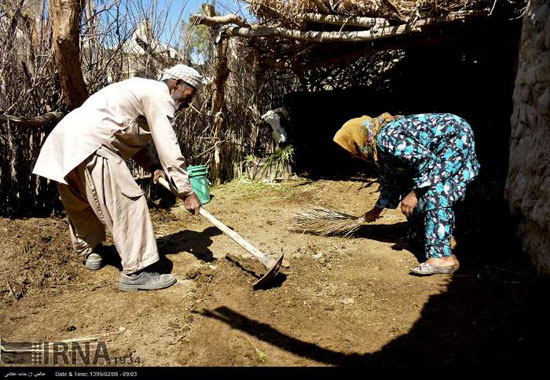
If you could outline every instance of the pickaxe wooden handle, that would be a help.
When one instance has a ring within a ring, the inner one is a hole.
[[[233,230],[228,227],[211,214],[202,206],[200,209],[200,215],[207,219],[211,223],[219,229],[248,252],[262,263],[267,269],[271,269],[279,260],[272,259],[268,256],[259,250]],[[161,176],[158,180],[161,185],[170,191],[172,191],[171,187],[167,181],[163,178]]]

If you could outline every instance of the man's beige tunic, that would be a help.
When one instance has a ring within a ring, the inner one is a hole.
[[[157,151],[160,163],[174,189],[181,195],[191,194],[192,190],[185,167],[185,163],[171,123],[175,110],[175,105],[164,82],[138,78],[132,78],[106,87],[93,95],[79,108],[71,112],[57,125],[44,143],[34,169],[32,173],[57,181],[60,195],[68,214],[73,244],[78,253],[87,254],[104,239],[104,225],[109,229],[122,260],[124,273],[132,273],[158,261],[158,254],[149,213],[143,193],[133,179],[123,159],[131,158],[141,150],[139,163],[147,166],[142,157],[150,157],[143,148],[152,139]]]

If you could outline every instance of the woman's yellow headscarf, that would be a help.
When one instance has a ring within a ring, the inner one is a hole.
[[[384,113],[375,118],[372,118],[366,115],[361,117],[348,120],[338,131],[335,135],[333,141],[355,156],[370,161],[378,161],[376,143],[376,139],[378,132],[382,126],[391,121],[398,119],[403,116],[393,116],[388,113]]]

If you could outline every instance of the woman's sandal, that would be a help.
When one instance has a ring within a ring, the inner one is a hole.
[[[411,268],[410,274],[421,276],[426,276],[436,274],[450,274],[455,272],[459,267],[458,263],[452,266],[439,266],[424,262],[412,269]]]

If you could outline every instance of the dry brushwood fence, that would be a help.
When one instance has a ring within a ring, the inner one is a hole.
[[[60,206],[56,193],[55,184],[31,174],[42,143],[58,121],[68,112],[82,103],[88,95],[111,83],[125,79],[132,75],[156,79],[162,69],[177,63],[191,64],[192,43],[201,27],[182,21],[183,8],[180,3],[138,0],[109,1],[101,0],[5,0],[0,3],[0,151],[0,215],[13,216],[50,212]],[[208,164],[217,180],[229,179],[239,174],[240,164],[249,153],[273,149],[268,133],[259,129],[260,104],[257,87],[263,82],[252,65],[241,65],[236,57],[250,56],[250,52],[237,43],[224,44],[221,57],[206,27],[206,41],[202,41],[203,62],[195,67],[213,81],[198,93],[192,107],[177,117],[175,127],[184,154],[189,164]],[[138,178],[148,177],[129,162]],[[159,43],[160,35],[170,37],[166,45]],[[225,72],[219,74],[220,59],[225,61]],[[168,16],[170,12],[180,15],[176,22]],[[149,191],[150,182],[144,180],[139,183]],[[83,83],[74,83],[79,74],[83,78]]]
[[[44,138],[62,116],[100,88],[133,75],[155,79],[161,69],[176,63],[192,64],[199,51],[200,59],[193,65],[211,81],[199,92],[191,107],[175,119],[175,129],[188,164],[208,164],[214,182],[240,176],[244,161],[252,155],[265,156],[276,149],[267,127],[260,122],[262,113],[286,104],[287,95],[330,91],[361,86],[378,90],[391,87],[392,75],[399,75],[398,65],[408,57],[410,47],[440,43],[451,46],[465,29],[480,30],[495,21],[521,18],[526,0],[384,0],[368,1],[296,0],[238,0],[257,18],[253,23],[237,14],[218,15],[212,5],[204,5],[201,13],[190,18],[189,22],[182,20],[183,6],[178,2],[154,0],[5,0],[0,3],[0,180],[0,213],[5,216],[52,212],[58,202],[54,184],[32,175],[31,171]],[[293,128],[305,131],[310,121],[306,118]],[[137,177],[148,177],[130,163]],[[150,182],[145,179],[139,183],[149,192]],[[180,15],[175,24],[169,14]]]

